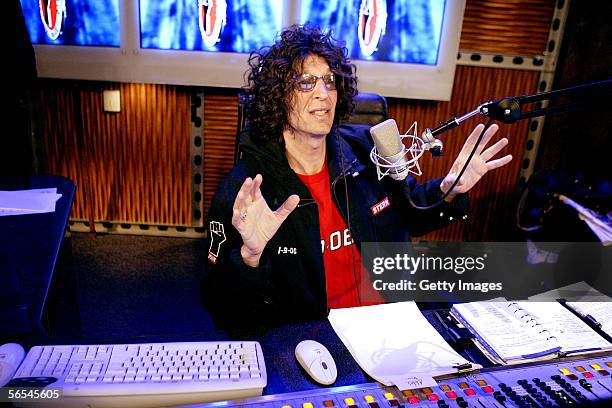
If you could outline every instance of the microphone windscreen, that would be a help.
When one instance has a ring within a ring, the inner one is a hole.
[[[389,119],[370,128],[370,132],[377,149],[379,155],[383,157],[389,157],[398,154],[403,148],[397,125],[394,119]]]

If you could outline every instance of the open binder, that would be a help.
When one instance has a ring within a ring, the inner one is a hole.
[[[607,350],[612,350],[612,344],[590,328],[585,322],[557,302],[472,302],[474,303],[457,304],[452,307],[450,312],[452,316],[472,333],[474,342],[487,358],[497,364],[508,365],[549,359],[569,355],[583,354]]]
[[[606,336],[608,341],[612,339],[612,301],[601,301],[597,302],[567,302],[564,304],[575,312],[591,325],[591,327],[595,327],[599,330]]]
[[[600,292],[584,281],[580,281],[571,284],[529,297],[530,301],[557,299],[565,306],[576,314],[592,328],[593,328],[607,340],[612,342],[612,298]]]

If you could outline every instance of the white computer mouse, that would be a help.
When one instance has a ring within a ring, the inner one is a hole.
[[[25,351],[21,345],[14,343],[8,343],[0,346],[0,387],[8,383],[12,378],[23,360],[25,356]]]
[[[328,350],[321,344],[312,340],[304,340],[297,345],[295,351],[296,359],[306,372],[317,382],[324,385],[329,385],[334,383],[337,377],[337,369],[334,361]]]

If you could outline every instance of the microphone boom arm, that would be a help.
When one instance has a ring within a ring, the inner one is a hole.
[[[425,149],[430,151],[435,158],[442,154],[442,142],[435,137],[446,131],[457,127],[460,123],[473,116],[480,114],[507,124],[512,124],[519,120],[574,110],[588,105],[588,102],[580,99],[600,93],[610,92],[612,88],[612,79],[580,85],[573,87],[530,95],[504,98],[482,104],[472,111],[458,118],[453,118],[437,126],[433,129],[426,128],[422,135]],[[526,112],[522,112],[522,106],[529,103],[538,102],[546,100],[553,100],[558,97],[571,95],[575,97],[578,101],[544,108],[539,108]]]

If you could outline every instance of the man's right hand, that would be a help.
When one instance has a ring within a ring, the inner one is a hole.
[[[247,265],[254,267],[258,267],[260,258],[267,243],[272,238],[286,218],[297,206],[300,200],[297,195],[292,195],[275,211],[271,210],[261,193],[260,187],[262,182],[262,177],[259,173],[253,180],[249,177],[245,180],[238,193],[233,206],[232,223],[241,235],[243,242],[241,249],[242,258]]]

